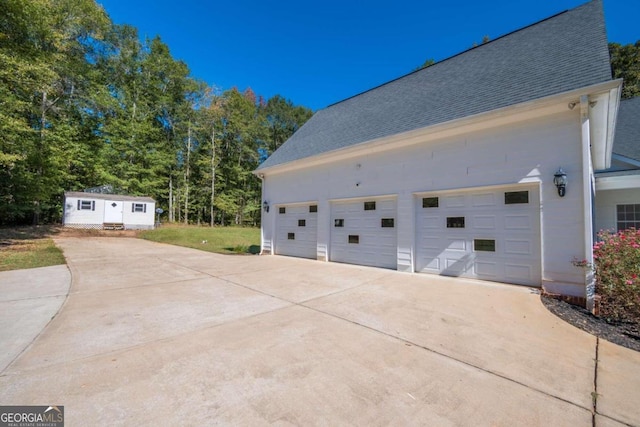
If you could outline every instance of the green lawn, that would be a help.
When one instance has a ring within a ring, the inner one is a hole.
[[[214,227],[165,225],[154,230],[145,231],[140,233],[139,237],[153,241],[188,247],[216,253],[233,254],[259,253],[260,249],[260,229],[256,228],[238,227]]]
[[[0,228],[0,271],[4,271],[42,267],[56,265],[65,264],[65,259],[60,249],[55,246],[50,236],[55,230],[51,227],[14,227],[12,228]]]

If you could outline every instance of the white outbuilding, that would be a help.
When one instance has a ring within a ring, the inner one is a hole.
[[[144,197],[84,192],[65,192],[63,208],[63,227],[89,229],[154,229],[155,220],[155,200],[149,197]]]

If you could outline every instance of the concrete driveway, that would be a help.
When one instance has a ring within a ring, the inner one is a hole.
[[[198,425],[221,424],[250,425],[380,425],[605,426],[640,425],[640,354],[598,339],[559,320],[544,308],[535,289],[458,279],[400,273],[387,270],[272,256],[225,256],[134,239],[118,238],[63,238],[56,242],[64,251],[73,278],[69,294],[57,315],[28,347],[0,373],[0,404],[64,405],[68,425]]]

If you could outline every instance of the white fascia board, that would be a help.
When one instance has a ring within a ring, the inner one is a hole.
[[[596,181],[596,191],[611,190],[625,189],[640,188],[640,174],[635,174],[633,175],[604,176],[600,177],[596,176],[595,183]]]
[[[327,200],[332,203],[339,203],[352,202],[369,200],[390,199],[397,199],[398,194],[384,194],[380,195],[378,194],[374,194],[376,195],[360,196],[351,197],[333,198]]]
[[[412,195],[415,197],[421,197],[433,195],[466,193],[470,191],[495,191],[503,189],[529,188],[536,187],[540,187],[541,182],[538,178],[530,181],[525,181],[504,183],[493,185],[472,186],[463,188],[456,187],[435,189],[434,190],[413,192]]]
[[[281,202],[273,203],[275,204],[273,206],[277,207],[286,206],[301,206],[313,204],[317,204],[319,202],[316,200],[305,200],[307,201],[287,202]]]
[[[590,103],[596,102],[589,110],[590,127],[591,137],[591,147],[592,165],[595,170],[601,170],[609,168],[611,164],[613,145],[617,115],[620,101],[622,79],[612,81],[618,85],[600,92],[592,92],[589,97]]]
[[[313,156],[253,171],[257,175],[263,175],[297,170],[335,161],[356,157],[366,153],[380,152],[424,142],[425,138],[438,139],[489,128],[555,113],[566,111],[568,103],[574,102],[584,95],[607,93],[613,90],[619,91],[622,79],[606,82],[513,105],[431,126],[371,140],[351,146],[323,153]],[[616,104],[614,113],[618,113]],[[615,115],[611,118],[615,120]]]

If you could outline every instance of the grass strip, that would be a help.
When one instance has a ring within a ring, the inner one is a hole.
[[[216,253],[227,254],[255,254],[260,252],[260,229],[247,227],[211,227],[195,226],[173,225],[164,225],[154,230],[143,231],[139,235],[141,238],[157,242],[172,244]]]
[[[0,228],[0,271],[4,271],[34,268],[65,264],[65,259],[61,250],[56,247],[52,239],[48,237],[52,230],[48,227],[17,227],[15,228]]]

